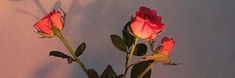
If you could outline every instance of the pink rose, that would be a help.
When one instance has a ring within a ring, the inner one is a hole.
[[[55,10],[51,12],[44,17],[40,20],[37,22],[36,23],[34,26],[37,30],[39,34],[43,36],[45,39],[45,37],[48,38],[53,37],[55,35],[52,29],[53,27],[53,26],[58,29],[61,30],[63,27],[62,21],[63,19],[61,17],[61,13],[62,12],[58,11]]]
[[[165,54],[163,55],[169,56],[169,55],[171,52],[175,44],[175,42],[173,38],[164,37],[161,42],[161,45],[159,49],[160,54]]]
[[[164,29],[164,25],[161,21],[162,17],[161,16],[157,16],[157,12],[154,10],[152,10],[143,6],[138,9],[140,10],[136,12],[136,16],[135,16],[131,25],[131,29],[133,34],[140,38],[144,39],[151,40],[155,39],[158,33],[162,31]]]

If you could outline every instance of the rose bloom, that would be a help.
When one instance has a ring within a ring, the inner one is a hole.
[[[157,16],[157,12],[154,10],[152,10],[143,6],[142,6],[138,9],[140,10],[136,12],[136,15],[133,20],[131,24],[131,29],[133,34],[140,38],[150,40],[152,40],[156,38],[157,34],[161,32],[161,30],[162,32],[164,28],[164,24],[161,21],[162,17],[161,16]]]
[[[164,37],[161,42],[161,45],[159,49],[160,54],[165,54],[163,55],[169,56],[175,44],[175,42],[173,38]]]
[[[43,38],[49,38],[54,36],[55,35],[52,29],[53,27],[53,26],[58,29],[61,30],[63,27],[61,15],[61,13],[62,12],[58,11],[55,10],[51,12],[45,16],[34,25],[34,27]]]

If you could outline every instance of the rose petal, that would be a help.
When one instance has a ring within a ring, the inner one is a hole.
[[[173,38],[164,37],[161,42],[162,44],[161,45],[162,47],[160,49],[160,53],[165,55],[168,56],[169,56],[169,55],[171,52],[175,44],[175,42]]]
[[[150,9],[143,6],[142,6],[138,9],[140,10],[136,12],[136,16],[135,16],[133,21],[131,25],[131,29],[134,34],[139,37],[143,39],[151,40],[155,39],[157,34],[163,30],[164,30],[164,24],[161,23],[161,18],[162,20],[161,16],[157,16],[157,11],[153,10]]]
[[[62,28],[62,23],[61,16],[61,12],[59,11],[55,11],[51,17],[50,18],[51,20],[57,28],[61,30]]]

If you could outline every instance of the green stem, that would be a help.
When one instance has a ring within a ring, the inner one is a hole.
[[[138,38],[135,38],[135,40],[131,49],[129,53],[128,53],[126,58],[127,58],[125,67],[124,78],[125,78],[128,70],[130,66],[129,67],[131,59],[135,49],[136,45],[138,41]]]
[[[88,70],[85,66],[75,54],[75,53],[66,40],[63,36],[60,31],[59,31],[56,36],[61,40],[64,45],[68,50],[73,57],[76,62],[81,66],[83,70],[87,75],[88,77]]]
[[[125,69],[124,74],[124,78],[126,78],[126,76],[129,66],[128,68],[127,62],[128,58],[128,54],[127,52],[126,58]]]
[[[143,78],[144,75],[156,64],[156,61],[155,61],[149,65],[144,71],[145,72],[142,72],[138,78]]]

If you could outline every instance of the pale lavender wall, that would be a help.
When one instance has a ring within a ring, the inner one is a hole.
[[[234,0],[57,0],[47,0],[49,1],[41,0],[2,0],[0,4],[0,29],[1,33],[0,46],[1,51],[0,58],[0,78],[78,78],[86,78],[80,67],[75,64],[67,65],[65,61],[54,57],[48,57],[48,52],[51,50],[57,50],[66,51],[61,44],[58,39],[39,39],[37,34],[33,33],[34,30],[32,26],[36,21],[46,13],[59,6],[61,6],[68,14],[68,19],[66,22],[66,26],[63,33],[74,48],[79,44],[84,41],[86,42],[88,47],[85,53],[81,57],[88,67],[96,69],[100,73],[103,71],[107,64],[111,64],[118,73],[122,73],[123,69],[124,54],[113,47],[109,38],[109,34],[116,34],[121,35],[121,30],[123,26],[129,19],[129,13],[133,14],[141,4],[154,9],[157,9],[160,15],[164,17],[163,22],[167,25],[166,30],[158,39],[158,40],[164,36],[170,36],[175,38],[177,42],[172,54],[171,57],[174,62],[181,62],[184,64],[177,66],[171,66],[165,67],[160,64],[157,65],[154,69],[152,78],[234,78],[235,67],[235,48],[235,25],[235,9]],[[42,8],[38,8],[39,4],[41,4]]]

